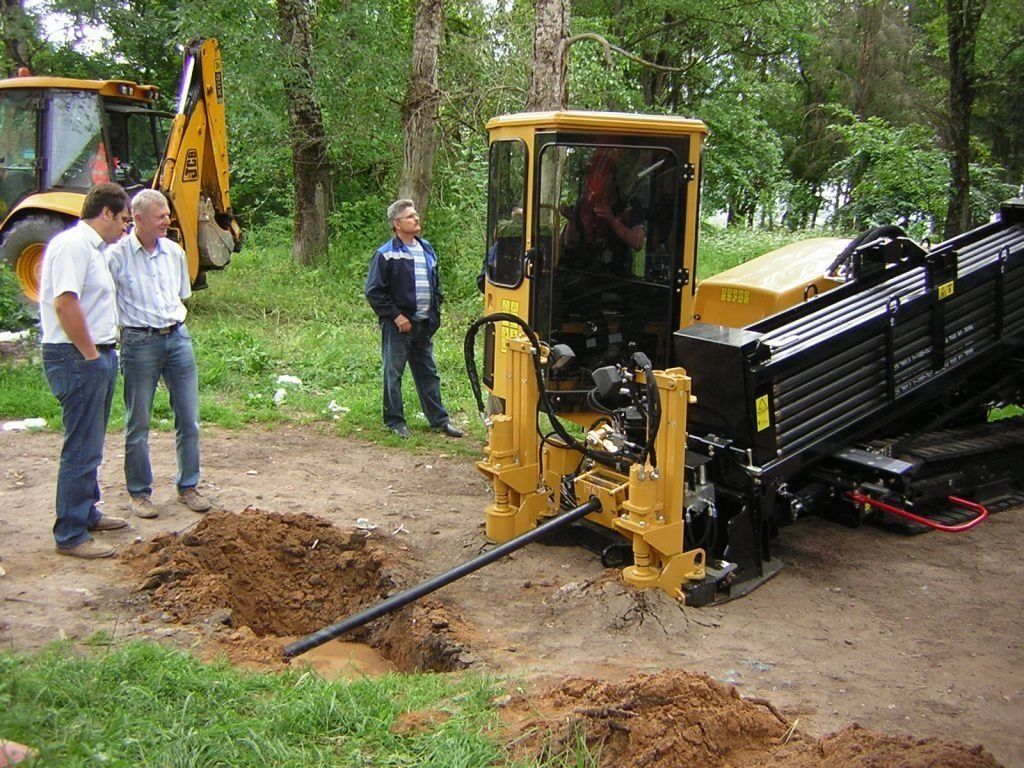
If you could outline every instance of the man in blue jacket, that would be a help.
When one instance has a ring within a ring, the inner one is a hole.
[[[406,362],[411,369],[423,412],[432,428],[454,438],[462,437],[462,432],[452,425],[441,402],[440,381],[433,354],[432,337],[440,325],[440,306],[443,300],[435,253],[429,242],[421,237],[421,221],[412,200],[399,199],[389,206],[387,215],[394,236],[373,254],[365,287],[365,296],[378,316],[382,335],[383,387],[383,420],[387,428],[404,439],[411,437],[404,415],[401,387]]]

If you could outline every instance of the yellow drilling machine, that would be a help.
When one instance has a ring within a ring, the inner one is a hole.
[[[173,219],[169,235],[184,248],[195,289],[206,287],[205,272],[224,268],[241,245],[242,233],[231,209],[224,89],[220,50],[216,39],[198,39],[186,45],[176,113],[157,110],[157,87],[119,80],[87,80],[22,74],[0,81],[0,258],[14,270],[26,302],[37,303],[43,251],[50,239],[78,218],[86,191],[96,182],[115,181],[131,193],[146,186],[158,189],[167,197]]]
[[[991,420],[993,408],[1024,402],[1024,200],[1006,202],[994,222],[927,250],[894,227],[881,227],[854,239],[821,238],[797,243],[703,280],[698,263],[698,208],[706,127],[699,121],[675,117],[565,111],[511,115],[491,120],[487,255],[481,280],[485,312],[466,338],[467,368],[488,426],[488,445],[478,466],[495,493],[486,513],[487,539],[505,543],[589,499],[600,507],[552,536],[564,539],[569,532],[637,587],[653,587],[699,606],[745,593],[779,570],[769,545],[781,527],[813,512],[855,525],[869,517],[913,531],[970,529],[990,511],[1020,503],[1024,472],[1024,425],[1019,418]],[[476,334],[482,329],[484,403],[476,361]]]

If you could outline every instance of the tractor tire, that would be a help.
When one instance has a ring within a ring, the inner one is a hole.
[[[0,241],[0,258],[11,268],[21,288],[21,299],[29,305],[37,306],[39,301],[42,260],[44,249],[53,236],[68,227],[69,220],[56,214],[44,213],[37,213],[18,220],[8,227]]]

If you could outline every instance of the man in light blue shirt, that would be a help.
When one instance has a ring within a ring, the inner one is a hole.
[[[127,196],[120,186],[105,182],[91,188],[84,199],[80,222],[54,237],[45,249],[41,275],[40,308],[43,365],[49,388],[60,403],[65,436],[58,471],[54,533],[58,553],[89,559],[113,556],[115,548],[92,540],[91,532],[125,528],[127,521],[100,513],[98,475],[117,374],[117,358],[115,350],[116,320],[114,286],[106,267],[102,248],[119,239],[130,221]]]
[[[121,334],[121,369],[124,381],[125,419],[125,475],[133,512],[140,518],[153,518],[159,515],[151,500],[153,478],[148,443],[153,400],[158,382],[162,377],[168,390],[175,421],[178,473],[176,479],[177,499],[195,512],[206,512],[212,505],[197,491],[200,475],[198,384],[197,369],[190,337],[184,322],[188,311],[182,301],[192,294],[185,252],[166,236],[170,220],[169,204],[158,190],[142,190],[132,199],[133,232],[108,250],[108,266],[117,288],[117,304]]]

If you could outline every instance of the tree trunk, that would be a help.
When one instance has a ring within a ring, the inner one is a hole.
[[[402,173],[399,186],[399,197],[412,199],[421,215],[425,214],[432,187],[432,177],[438,119],[439,92],[437,86],[437,65],[444,19],[444,0],[418,0],[413,39],[412,66],[407,94],[402,106],[402,116],[405,139]]]
[[[569,37],[570,19],[570,0],[535,0],[535,21],[531,67],[529,77],[526,111],[552,111],[568,108],[568,62],[567,53],[564,49],[564,41]]]
[[[947,239],[970,229],[972,224],[969,198],[970,186],[969,164],[970,160],[970,133],[974,94],[974,70],[976,37],[986,0],[947,0],[947,31],[949,56],[949,98],[950,124],[949,128],[951,181],[944,235]]]
[[[288,109],[295,198],[295,226],[292,251],[293,260],[302,265],[314,265],[327,251],[327,214],[330,206],[331,184],[322,114],[315,95],[315,79],[312,61],[312,42],[309,0],[277,0],[279,26],[286,57],[284,80]]]
[[[9,75],[15,75],[18,68],[23,67],[31,69],[31,64],[29,48],[29,41],[35,34],[32,23],[25,13],[21,0],[0,0],[0,29],[2,33],[5,53],[8,62]]]

